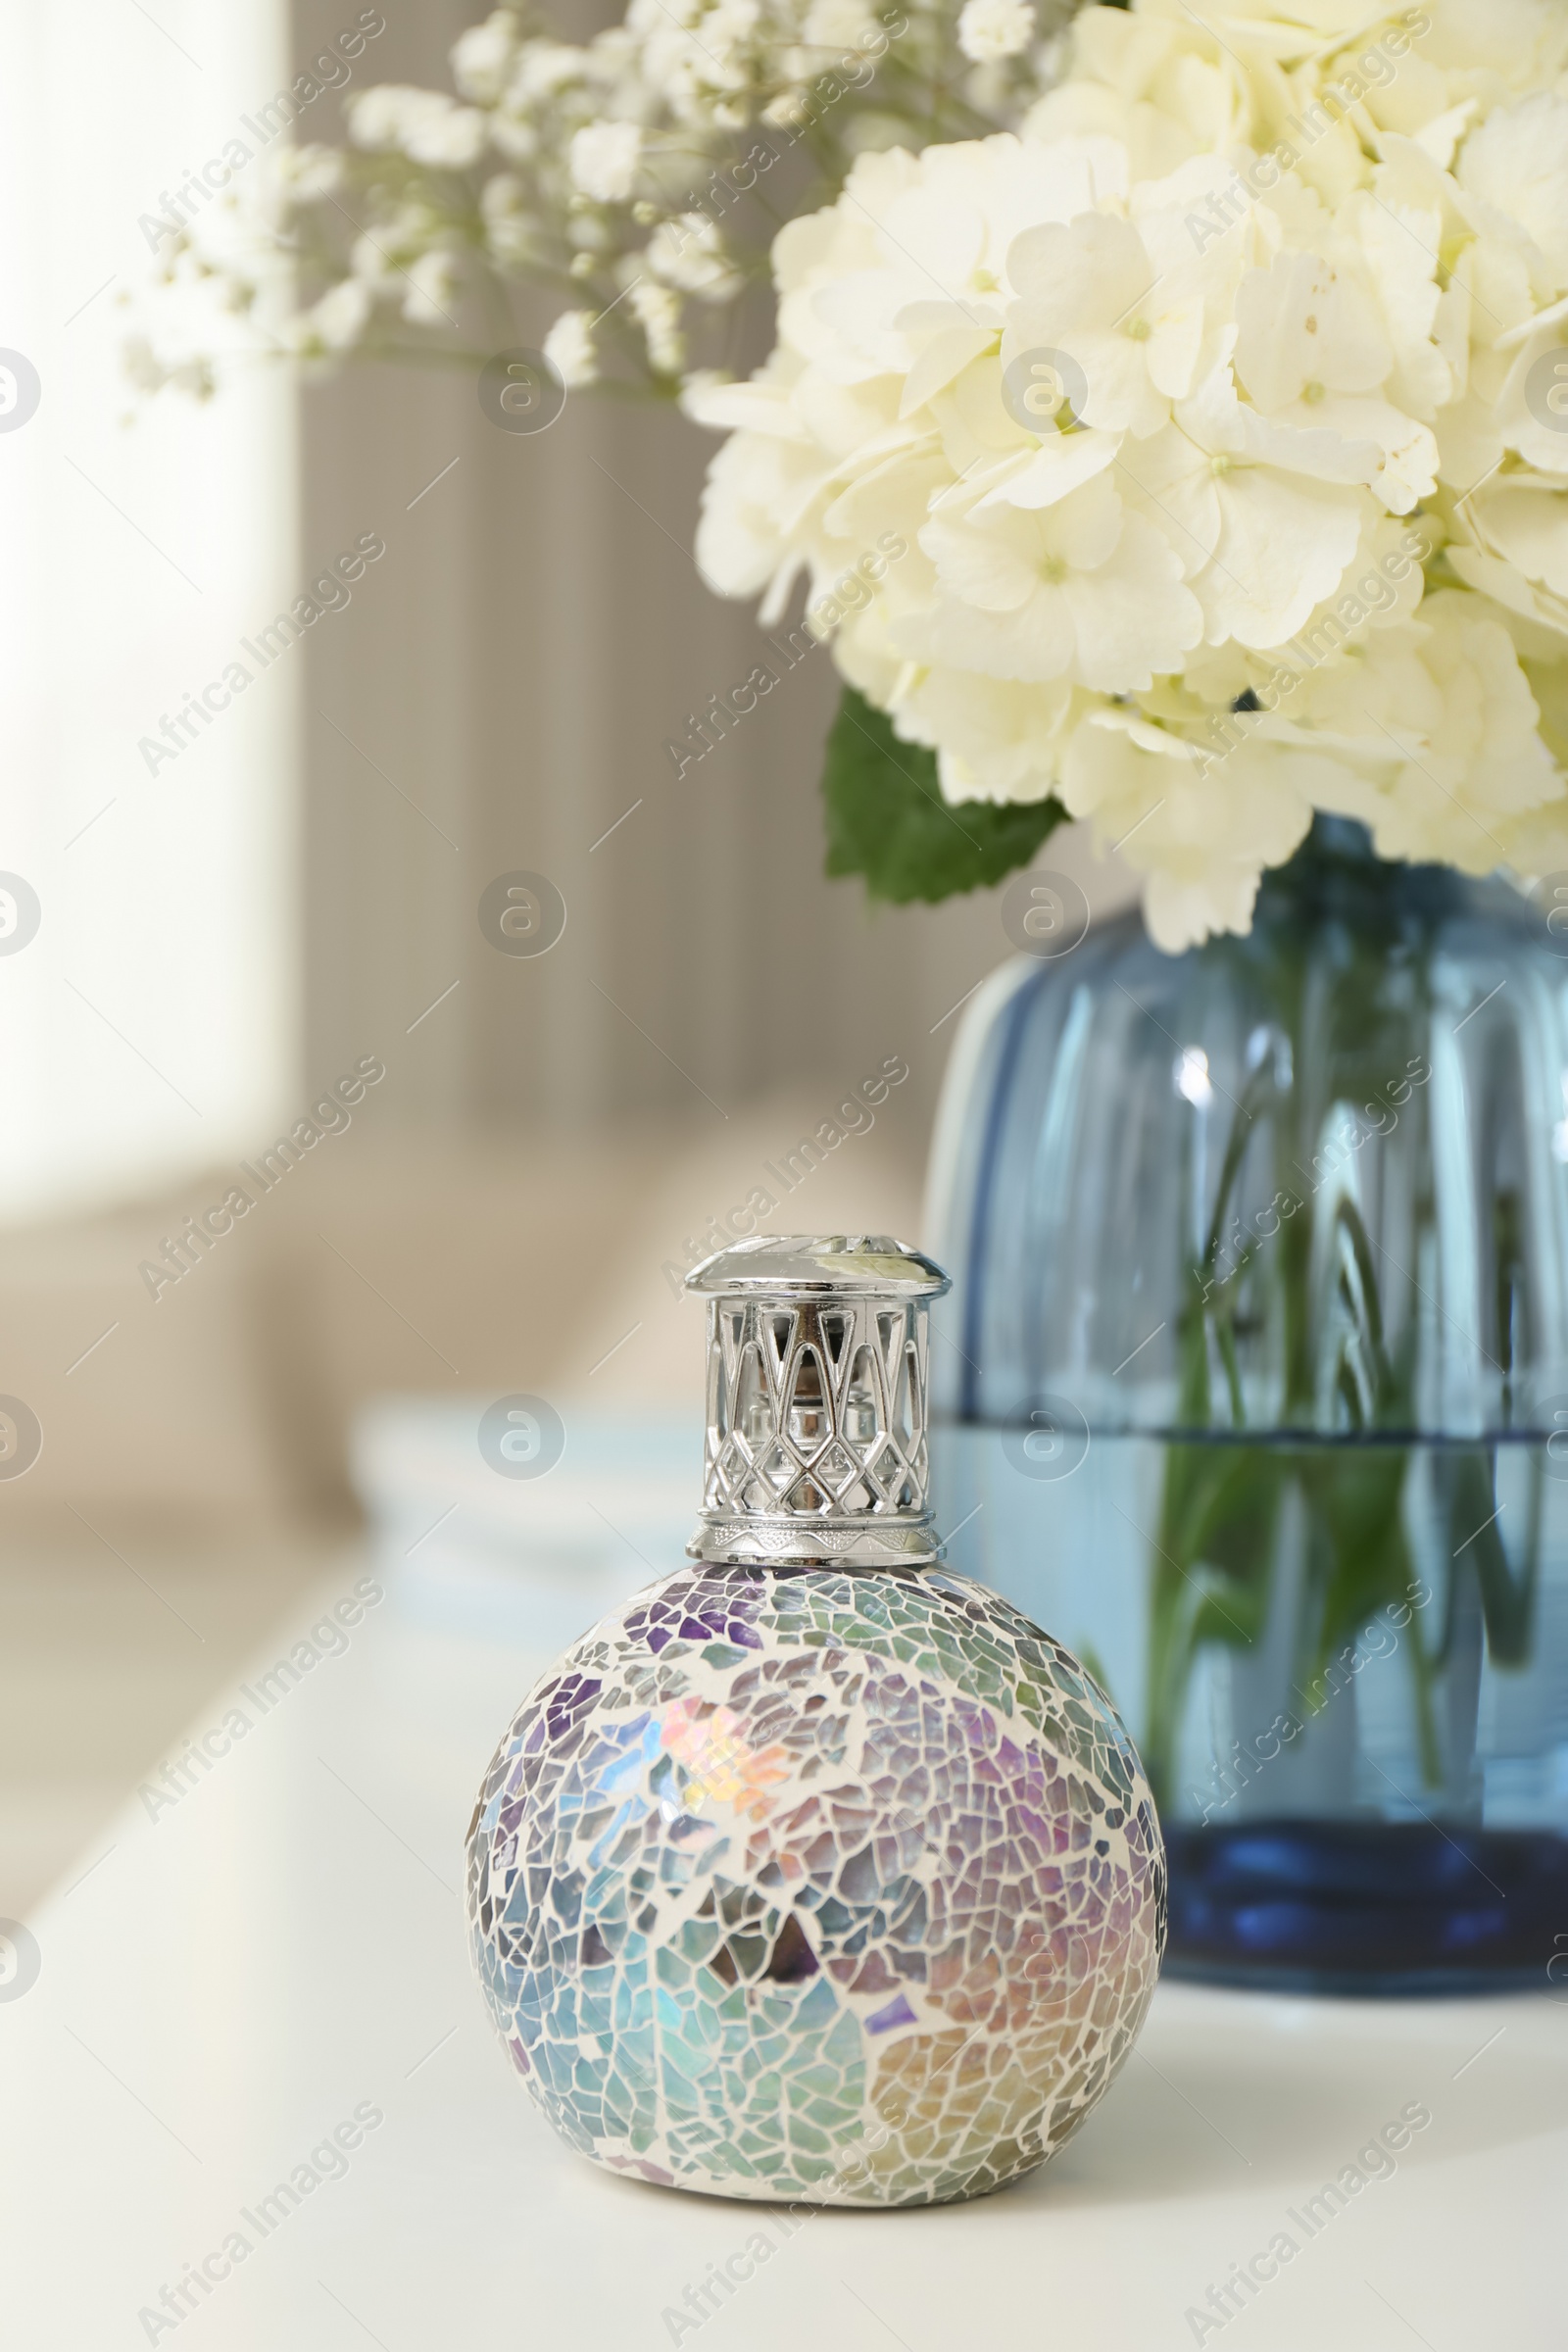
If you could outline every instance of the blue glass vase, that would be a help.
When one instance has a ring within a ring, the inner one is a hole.
[[[1170,1865],[1169,1969],[1179,1975],[1303,1989],[1408,1992],[1542,1984],[1568,1948],[1568,943],[1507,883],[1378,860],[1361,826],[1321,817],[1292,862],[1263,878],[1251,933],[1166,957],[1131,913],[1097,928],[1065,954],[1017,958],[977,999],[956,1045],[935,1147],[930,1239],[956,1278],[932,1334],[936,1472],[955,1561],[1058,1631],[1110,1693],[1139,1745],[1161,1810]]]

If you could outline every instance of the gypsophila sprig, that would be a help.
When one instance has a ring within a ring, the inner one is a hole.
[[[168,280],[206,279],[235,314],[258,321],[257,349],[281,348],[319,368],[352,356],[471,359],[518,339],[511,302],[521,286],[553,291],[565,307],[546,348],[570,386],[597,383],[671,396],[732,366],[739,298],[767,278],[769,246],[782,220],[833,199],[862,150],[972,136],[1019,120],[1052,82],[1053,33],[1070,16],[1070,0],[970,0],[964,32],[956,9],[921,0],[632,0],[624,21],[582,45],[564,42],[533,12],[504,7],[463,35],[452,52],[453,91],[383,85],[346,96],[349,144],[262,156],[221,203],[185,220],[177,207],[147,230]],[[139,384],[210,383],[210,354],[173,347],[174,312],[167,307],[138,337],[130,361]]]
[[[754,381],[697,395],[692,413],[732,433],[711,466],[698,549],[706,577],[776,616],[804,573],[810,599],[884,531],[910,546],[863,604],[831,623],[839,669],[935,767],[950,801],[1057,801],[1143,871],[1149,928],[1166,949],[1249,925],[1260,871],[1289,858],[1319,808],[1362,819],[1382,856],[1536,874],[1568,867],[1568,16],[1558,0],[1442,0],[1371,17],[1363,0],[1229,0],[1222,40],[1184,0],[1138,0],[1129,12],[1090,7],[1075,22],[1068,72],[1011,134],[859,157],[834,206],[785,226],[774,245],[778,347]],[[967,0],[970,42],[1008,40],[1006,0]]]

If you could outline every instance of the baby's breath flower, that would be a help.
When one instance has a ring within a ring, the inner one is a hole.
[[[487,180],[479,202],[489,249],[501,269],[521,268],[536,255],[541,226],[536,217],[528,211],[525,184],[514,174],[502,172]]]
[[[1027,0],[966,0],[957,22],[957,44],[964,56],[977,63],[985,64],[1015,57],[1027,48],[1035,33],[1035,14]]]
[[[662,390],[730,347],[724,313],[758,280],[784,206],[832,198],[860,148],[918,147],[931,138],[1008,126],[1048,86],[1021,58],[978,69],[957,41],[958,0],[626,0],[624,18],[581,43],[560,37],[533,4],[501,0],[453,44],[450,88],[389,83],[345,93],[346,143],[271,150],[235,188],[240,236],[223,239],[217,205],[167,242],[160,261],[170,281],[195,282],[273,335],[291,307],[301,317],[300,344],[319,367],[369,331],[366,302],[398,309],[415,334],[466,353],[487,339],[519,281],[558,288],[577,278],[609,300],[637,270],[685,304],[677,326],[658,305],[646,323],[628,310],[610,327],[595,365],[619,380]],[[1044,31],[1067,22],[1074,0],[1036,0]],[[773,171],[789,149],[798,150],[791,173]]]
[[[273,166],[274,185],[301,200],[308,201],[335,194],[344,182],[344,158],[338,150],[319,144],[307,144],[296,148],[277,150]]]
[[[629,199],[636,182],[642,136],[639,126],[633,122],[610,121],[586,124],[572,135],[568,152],[570,172],[575,188],[593,200],[607,204],[619,204]]]
[[[548,100],[560,90],[584,76],[585,51],[551,40],[539,39],[525,44],[519,54],[509,95],[515,104],[529,105]]]
[[[644,330],[651,367],[661,375],[678,375],[684,364],[685,344],[680,330],[681,307],[678,297],[667,287],[643,279],[633,283],[627,298],[628,307]]]
[[[431,248],[418,256],[408,270],[405,280],[404,317],[412,322],[429,325],[444,320],[453,324],[453,308],[458,298],[459,268],[456,255],[442,248]]]
[[[649,242],[646,253],[648,267],[656,277],[710,302],[724,301],[736,288],[737,274],[724,250],[722,238],[716,225],[703,214],[687,213],[661,224]]]
[[[485,107],[497,104],[507,84],[517,54],[516,21],[509,10],[498,10],[483,24],[471,27],[461,36],[452,51],[453,76],[462,95]]]
[[[348,278],[335,285],[304,317],[309,319],[322,344],[330,351],[347,351],[358,342],[371,316],[373,304],[369,290],[360,279]]]
[[[805,45],[840,50],[861,47],[876,28],[876,20],[861,0],[813,0],[802,27]]]
[[[562,314],[549,331],[543,346],[543,355],[556,369],[568,390],[587,387],[599,379],[599,368],[592,334],[593,315],[583,310],[572,310]]]

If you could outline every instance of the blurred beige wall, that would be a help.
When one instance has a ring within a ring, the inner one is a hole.
[[[324,1136],[263,1192],[231,1165],[203,1171],[171,1195],[129,1202],[106,1215],[10,1233],[0,1240],[0,1304],[9,1380],[43,1424],[44,1449],[24,1477],[0,1483],[0,1531],[65,1517],[112,1537],[131,1523],[175,1519],[205,1523],[341,1516],[355,1507],[347,1483],[348,1434],[363,1402],[391,1391],[482,1402],[513,1392],[543,1393],[574,1410],[701,1404],[704,1351],[702,1309],[680,1293],[681,1270],[715,1240],[709,1226],[764,1185],[789,1201],[790,1220],[824,1229],[911,1228],[918,1218],[922,1149],[907,1120],[869,1113],[812,1167],[797,1147],[831,1116],[838,1099],[779,1091],[737,1112],[717,1142],[666,1113],[632,1114],[600,1133],[479,1141],[400,1131],[381,1088],[367,1095],[346,1131]],[[221,1201],[237,1176],[257,1193],[253,1206],[202,1253],[187,1245],[178,1280],[149,1278],[191,1219]]]

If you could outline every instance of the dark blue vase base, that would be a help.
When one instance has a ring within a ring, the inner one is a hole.
[[[1165,1975],[1260,1989],[1367,1996],[1450,1995],[1529,1988],[1551,1994],[1560,1976],[1568,1986],[1568,1838],[1543,1832],[1444,1829],[1430,1823],[1360,1823],[1283,1818],[1219,1829],[1165,1826],[1170,1873],[1170,1930]]]

